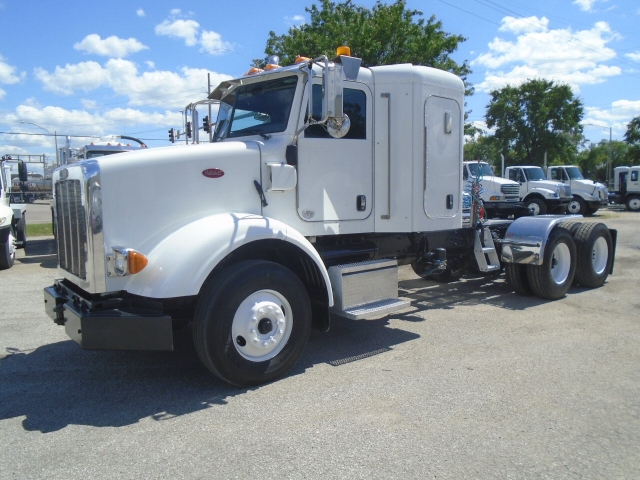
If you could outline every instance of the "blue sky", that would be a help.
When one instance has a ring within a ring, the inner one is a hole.
[[[310,20],[304,8],[313,5],[313,0],[281,0],[277,2],[242,0],[237,2],[144,0],[98,2],[90,1],[0,0],[0,145],[0,154],[45,154],[55,156],[54,139],[39,128],[24,122],[31,122],[57,134],[61,145],[65,136],[122,134],[145,139],[150,146],[168,145],[167,129],[182,126],[181,108],[206,96],[208,72],[214,85],[226,78],[240,76],[248,70],[253,59],[263,57],[269,30],[283,35],[291,27]],[[541,76],[569,84],[585,105],[585,122],[603,127],[584,127],[587,138],[594,142],[609,138],[622,139],[628,121],[640,114],[640,0],[629,0],[408,0],[407,6],[442,21],[444,31],[468,37],[453,56],[457,61],[469,60],[474,73],[467,79],[475,85],[476,93],[467,99],[470,119],[482,126],[489,90]],[[73,148],[88,143],[86,138],[71,138]],[[353,3],[371,8],[375,1],[361,0]]]

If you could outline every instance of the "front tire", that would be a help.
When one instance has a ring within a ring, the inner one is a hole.
[[[229,267],[203,286],[194,316],[194,343],[200,359],[209,370],[222,380],[237,386],[246,387],[273,381],[286,373],[298,360],[308,340],[312,319],[310,303],[306,290],[299,278],[288,269],[276,263],[265,261],[245,261]]]
[[[640,197],[636,196],[632,196],[627,199],[626,204],[626,208],[631,211],[636,212],[640,211]]]
[[[547,213],[547,206],[545,202],[541,199],[537,198],[532,198],[526,201],[526,205],[533,213],[533,215],[543,215]]]
[[[574,235],[577,251],[577,258],[576,283],[588,288],[596,288],[602,286],[606,280],[611,269],[611,264],[613,261],[613,243],[609,229],[603,223],[585,223],[578,228]]]
[[[537,296],[549,300],[556,300],[565,296],[573,281],[576,269],[576,246],[570,232],[566,229],[558,227],[551,232],[547,241],[542,265],[530,266],[527,271],[529,283],[533,291]]]
[[[567,213],[575,215],[579,215],[588,216],[588,207],[585,201],[581,197],[574,195],[571,200],[567,208]]]
[[[15,242],[15,238],[12,229],[9,229],[6,234],[4,239],[0,239],[0,270],[10,269],[14,264],[16,255]]]
[[[23,214],[21,218],[18,222],[16,228],[16,237],[18,248],[26,248],[27,243],[26,226],[26,214]]]

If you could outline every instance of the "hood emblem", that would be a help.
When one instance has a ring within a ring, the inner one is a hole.
[[[224,171],[220,169],[216,168],[210,168],[202,171],[202,175],[208,178],[219,178],[223,176],[224,176]]]

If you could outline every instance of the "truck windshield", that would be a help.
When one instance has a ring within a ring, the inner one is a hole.
[[[583,175],[578,167],[567,167],[566,170],[568,175],[571,180],[579,180],[584,179]]]
[[[480,176],[484,177],[489,176],[496,176],[492,168],[489,164],[485,163],[477,163],[469,163],[468,165],[470,172],[471,176],[477,177],[480,170]]]
[[[225,139],[250,135],[265,135],[284,131],[287,126],[298,79],[297,75],[262,82],[239,86],[221,100],[214,136],[214,141],[220,141]]]
[[[541,167],[533,167],[531,168],[524,168],[526,176],[528,181],[531,181],[546,180],[546,178],[543,171]]]

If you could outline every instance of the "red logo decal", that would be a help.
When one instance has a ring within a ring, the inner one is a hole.
[[[203,170],[202,173],[205,177],[210,178],[219,178],[223,176],[224,176],[224,172],[220,169],[216,168],[211,168],[209,169]]]

